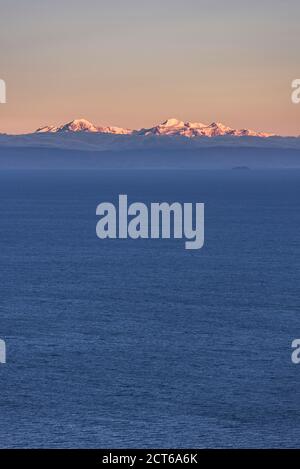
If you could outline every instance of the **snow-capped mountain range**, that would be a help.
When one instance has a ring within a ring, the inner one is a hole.
[[[85,119],[76,119],[72,121],[67,123],[60,126],[52,126],[54,125],[42,127],[36,130],[36,133],[49,133],[72,132],[80,132],[99,133],[118,134],[123,135],[128,134],[132,134],[132,130],[113,126],[107,126],[105,127],[101,126],[97,126]]]
[[[85,119],[77,119],[60,126],[47,126],[37,129],[35,133],[54,133],[79,132],[122,135],[139,135],[146,136],[150,135],[161,136],[181,136],[190,138],[199,137],[234,136],[242,137],[245,136],[266,138],[274,136],[274,134],[259,132],[247,129],[234,129],[221,123],[214,122],[210,124],[206,124],[198,122],[184,122],[174,118],[171,118],[153,127],[136,130],[112,126],[97,126]]]
[[[220,123],[207,124],[196,122],[184,122],[177,119],[169,119],[153,127],[134,130],[124,128],[96,125],[84,119],[77,119],[62,125],[42,127],[33,133],[20,135],[0,134],[0,168],[42,168],[115,169],[155,168],[194,169],[223,169],[242,168],[259,169],[300,168],[300,137],[282,137],[270,134],[243,129],[237,130]]]
[[[272,134],[264,133],[246,129],[234,129],[221,123],[214,122],[208,125],[203,123],[195,122],[185,122],[172,118],[158,125],[148,129],[142,129],[136,133],[143,135],[178,135],[188,137],[199,137],[203,136],[208,137],[223,136],[225,135],[240,136],[269,137],[274,135]]]

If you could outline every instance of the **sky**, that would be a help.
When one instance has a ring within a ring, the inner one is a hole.
[[[0,105],[0,132],[17,133],[30,132],[43,125],[64,123],[76,118],[85,118],[99,125],[115,125],[132,128],[149,127],[171,117],[186,121],[211,122],[222,122],[235,128],[247,128],[286,135],[300,135],[300,106],[291,102],[291,81],[300,77],[300,0],[210,0],[125,0],[104,1],[100,0],[0,0],[0,78],[5,80],[7,88],[7,104]]]

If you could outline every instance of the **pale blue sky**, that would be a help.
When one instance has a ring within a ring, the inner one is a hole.
[[[128,1],[70,0],[0,0],[0,78],[7,80],[8,104],[0,107],[0,131],[18,132],[31,130],[43,124],[60,123],[78,117],[84,117],[98,124],[111,124],[129,127],[149,126],[168,117],[207,122],[222,121],[234,127],[246,127],[285,134],[300,134],[300,106],[291,104],[291,80],[300,77],[299,49],[300,45],[300,2],[296,0],[209,1],[203,0]]]

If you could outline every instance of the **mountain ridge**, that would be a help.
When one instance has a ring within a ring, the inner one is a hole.
[[[81,132],[102,133],[106,133],[123,135],[132,133],[133,132],[129,129],[113,126],[107,126],[105,127],[101,126],[97,126],[85,119],[81,118],[82,119],[76,119],[64,124],[57,126],[52,125],[39,128],[34,133],[50,133],[73,132]]]
[[[208,137],[225,136],[227,135],[241,137],[245,136],[265,138],[277,136],[275,134],[263,132],[259,132],[248,129],[235,129],[223,124],[219,122],[214,122],[210,124],[205,124],[201,122],[193,122],[187,121],[185,122],[175,118],[170,118],[150,128],[132,129],[113,126],[99,126],[92,123],[85,119],[75,119],[59,126],[51,125],[38,128],[34,133],[78,133],[78,132],[93,133],[123,135],[139,135],[146,136],[150,135],[163,136],[178,136],[190,138],[199,137]]]

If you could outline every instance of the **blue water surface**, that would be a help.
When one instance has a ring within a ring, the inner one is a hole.
[[[300,337],[300,171],[60,171],[2,171],[0,175],[0,253],[1,271],[0,294],[0,336],[7,343],[7,364],[0,366],[0,447],[63,447],[136,447],[300,447],[300,367],[291,362],[291,341]],[[118,194],[128,194],[129,202],[205,202],[205,245],[202,250],[186,251],[183,240],[100,240],[96,237],[96,205],[103,201],[117,202]]]

